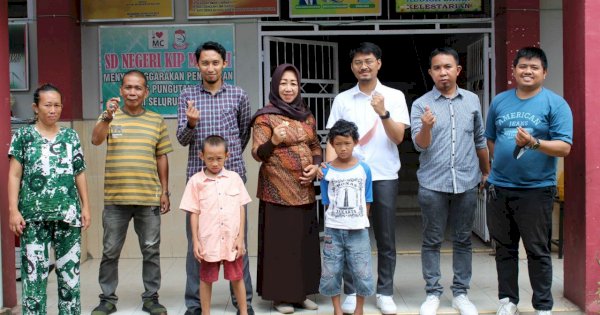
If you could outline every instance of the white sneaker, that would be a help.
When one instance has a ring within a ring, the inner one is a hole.
[[[500,305],[496,314],[499,315],[518,315],[519,313],[517,307],[514,303],[510,302],[509,298],[504,298],[499,301]]]
[[[427,294],[426,300],[421,304],[420,311],[420,315],[436,315],[437,311],[439,307],[440,301],[439,297],[433,294],[429,294],[428,296]]]
[[[294,313],[295,310],[292,304],[281,302],[277,302],[279,303],[274,303],[274,307],[279,313],[284,314],[290,314]]]
[[[550,310],[537,310],[535,311],[536,315],[552,315],[552,311]]]
[[[353,314],[356,308],[356,293],[348,294],[341,306],[343,313],[348,314]]]
[[[478,312],[475,306],[469,299],[466,294],[462,294],[453,298],[452,305],[452,307],[459,311],[461,315],[476,315],[479,313]]]
[[[301,303],[300,304],[302,307],[303,308],[307,310],[316,310],[318,309],[318,305],[313,301],[307,298]]]
[[[396,314],[397,310],[397,306],[393,300],[392,296],[389,296],[377,294],[376,296],[377,302],[377,306],[380,310],[382,314]]]

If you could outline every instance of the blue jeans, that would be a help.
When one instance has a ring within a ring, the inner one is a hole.
[[[393,180],[385,180],[373,181],[373,202],[371,205],[371,223],[376,241],[378,257],[377,264],[377,271],[378,275],[377,280],[376,293],[388,296],[393,296],[393,280],[395,271],[396,261],[395,229],[396,225],[396,197],[398,193],[398,179]],[[349,268],[344,268],[344,294],[356,293],[352,280],[352,275],[348,272]]]
[[[433,191],[420,186],[418,193],[418,201],[422,211],[423,231],[422,251],[421,255],[423,276],[426,283],[425,289],[427,294],[439,296],[443,293],[443,288],[439,282],[441,278],[440,265],[440,249],[443,241],[447,222],[453,229],[452,237],[453,245],[453,283],[451,287],[454,296],[466,294],[470,283],[472,272],[472,258],[471,237],[475,212],[477,205],[477,187],[458,194]]]
[[[345,266],[352,275],[354,287],[358,296],[368,296],[373,295],[375,290],[373,280],[371,262],[371,250],[368,229],[354,230],[349,230],[330,228],[325,227],[322,268],[322,272],[319,291],[323,296],[336,296],[341,294],[342,276]]]
[[[103,254],[99,272],[99,282],[102,292],[99,296],[101,300],[108,301],[116,305],[117,300],[116,291],[118,283],[118,263],[121,251],[124,244],[130,220],[134,219],[134,228],[137,235],[140,248],[143,258],[142,275],[145,291],[142,295],[142,299],[157,298],[161,282],[160,259],[160,228],[161,218],[159,207],[126,205],[106,205],[103,214]]]

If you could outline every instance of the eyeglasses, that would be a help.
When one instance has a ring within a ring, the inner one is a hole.
[[[366,59],[364,60],[355,60],[353,61],[353,65],[357,67],[362,67],[364,63],[367,67],[370,67],[374,65],[377,60],[375,59]]]

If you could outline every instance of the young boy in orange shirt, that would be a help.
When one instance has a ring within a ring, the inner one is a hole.
[[[245,214],[244,207],[251,199],[240,176],[236,173],[225,169],[224,165],[228,155],[227,141],[222,137],[214,135],[206,138],[203,143],[200,155],[206,166],[203,170],[197,173],[189,179],[181,202],[180,209],[191,212],[190,225],[193,238],[193,253],[201,265],[200,274],[200,297],[203,314],[209,315],[212,291],[212,283],[218,280],[220,264],[224,265],[224,278],[231,281],[234,294],[239,304],[239,311],[241,315],[247,315],[247,307],[245,287],[243,281],[243,269],[242,256],[246,254],[244,239]]]

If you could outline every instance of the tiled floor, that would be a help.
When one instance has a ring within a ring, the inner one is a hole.
[[[411,232],[410,229],[418,230],[420,225],[414,222],[398,229],[397,236],[399,250],[396,269],[394,298],[398,306],[398,314],[418,314],[420,305],[425,297],[421,272],[420,256],[417,254],[420,241],[419,233]],[[494,314],[497,308],[497,284],[494,258],[482,242],[474,237],[473,274],[469,296],[482,314]],[[118,310],[117,314],[143,314],[140,295],[143,290],[141,278],[141,259],[126,259],[121,261],[119,269],[120,283],[117,293],[119,297]],[[162,287],[160,291],[160,301],[168,308],[169,314],[184,314],[185,310],[183,299],[185,280],[185,258],[163,258],[161,262],[162,266]],[[83,314],[89,314],[98,302],[99,286],[97,281],[100,259],[92,259],[81,265],[81,280],[82,308]],[[553,294],[555,301],[554,311],[575,314],[581,314],[578,308],[563,297],[563,261],[554,257],[553,262],[554,267]],[[442,283],[445,288],[438,314],[458,314],[451,306],[452,295],[449,289],[452,279],[451,254],[444,251],[442,258]],[[222,280],[213,285],[213,314],[235,314],[235,308],[231,306],[227,283]],[[521,300],[519,307],[521,313],[532,313],[533,309],[530,301],[532,292],[529,284],[526,260],[520,262],[521,272],[519,278]],[[310,297],[319,304],[319,310],[315,311],[296,310],[298,314],[332,314],[333,310],[329,299],[319,295]],[[57,314],[56,276],[52,275],[49,280],[48,293],[48,314]],[[278,314],[271,306],[271,302],[265,301],[255,295],[253,306],[258,314]],[[375,297],[368,297],[364,314],[379,314],[375,304]],[[253,281],[256,274],[256,257],[250,258]],[[443,248],[448,249],[450,245],[447,241]],[[376,256],[374,256],[374,270],[376,265]],[[414,218],[401,221],[419,220]],[[20,285],[17,289],[20,295]]]

